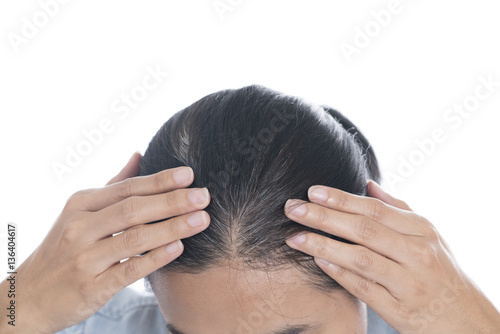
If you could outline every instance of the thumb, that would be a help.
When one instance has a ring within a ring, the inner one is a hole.
[[[369,179],[367,183],[367,195],[371,197],[376,198],[388,204],[393,206],[404,210],[413,211],[408,205],[407,203],[399,199],[395,198],[389,194],[379,185],[373,180]]]
[[[122,181],[128,178],[137,176],[139,172],[139,166],[142,156],[139,152],[134,152],[134,153],[131,157],[127,163],[118,174],[109,181],[106,185],[108,185]]]

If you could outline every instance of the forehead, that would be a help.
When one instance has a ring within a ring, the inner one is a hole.
[[[166,321],[173,324],[188,334],[210,333],[237,333],[236,329],[253,322],[259,329],[254,333],[264,333],[269,329],[273,329],[288,324],[320,323],[334,316],[339,316],[340,310],[352,303],[340,292],[327,294],[308,285],[297,269],[286,269],[273,271],[241,270],[227,266],[210,269],[199,274],[163,273],[159,271],[152,276],[151,283]]]

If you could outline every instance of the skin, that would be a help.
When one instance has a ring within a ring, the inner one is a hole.
[[[80,191],[70,198],[41,245],[17,268],[16,313],[16,327],[9,326],[5,320],[0,322],[0,333],[53,333],[83,321],[92,315],[121,289],[169,263],[183,252],[182,242],[173,253],[167,252],[166,246],[200,232],[209,226],[209,215],[202,210],[210,201],[209,194],[202,203],[194,204],[190,202],[187,188],[193,181],[192,169],[184,182],[177,182],[172,175],[181,168],[169,169],[150,176],[136,177],[141,156],[135,153],[124,169],[103,188]],[[355,196],[330,187],[314,186],[309,189],[309,201],[289,200],[284,213],[295,221],[353,241],[357,245],[350,245],[313,233],[305,233],[304,237],[285,241],[289,246],[314,257],[316,264],[354,296],[368,305],[401,334],[428,333],[497,333],[500,326],[500,315],[491,303],[460,269],[443,239],[429,221],[412,211],[406,203],[387,194],[375,182],[368,182],[368,195],[374,198]],[[186,327],[197,322],[192,316],[169,313],[165,306],[174,300],[206,317],[211,308],[222,308],[216,301],[222,297],[227,302],[234,302],[231,315],[245,316],[253,306],[261,307],[250,291],[257,291],[262,297],[262,303],[286,312],[283,317],[266,318],[265,327],[270,329],[286,319],[292,321],[305,316],[312,321],[316,320],[324,325],[338,314],[350,313],[356,320],[346,321],[346,326],[358,323],[363,311],[355,307],[349,312],[339,295],[319,295],[299,281],[285,281],[300,278],[292,272],[283,272],[274,277],[263,277],[262,273],[240,270],[230,269],[206,272],[203,277],[171,277],[166,284],[174,284],[189,296],[184,303],[180,294],[161,295],[161,290],[168,291],[166,286],[157,288],[165,317],[178,317],[179,324],[193,331],[200,328]],[[234,317],[225,317],[223,313],[213,316],[220,329],[235,328]],[[0,283],[0,303],[6,306],[9,283],[4,279]],[[198,212],[203,217],[201,226],[190,227],[186,219]],[[298,306],[309,304],[307,310],[318,308],[318,312],[306,313],[287,308],[288,303]],[[271,291],[278,291],[286,300],[272,305]],[[312,189],[323,189],[326,193],[325,200],[313,196]],[[293,214],[289,208],[298,206],[306,209],[302,215]],[[228,294],[225,286],[221,282],[234,287],[236,295]],[[199,284],[204,284],[205,299],[200,299]],[[165,219],[169,221],[149,225],[145,222]],[[134,256],[150,250],[144,257]],[[199,300],[205,303],[188,304]],[[332,306],[325,304],[326,297]],[[256,334],[268,334],[259,330]]]
[[[311,329],[299,333],[308,334],[330,334],[334,333],[359,334],[366,334],[366,306],[341,289],[328,294],[306,284],[304,279],[297,269],[293,268],[276,270],[269,272],[243,269],[237,266],[213,267],[200,274],[170,273],[155,272],[150,278],[152,286],[167,324],[172,325],[183,334],[271,334],[288,325],[310,325]],[[181,334],[173,330],[169,327],[172,334]]]
[[[150,176],[130,178],[137,175],[141,156],[136,152],[120,173],[103,188],[86,190],[75,193],[67,202],[62,212],[41,245],[17,268],[16,311],[16,327],[10,326],[4,318],[0,323],[0,333],[53,333],[81,322],[90,317],[119,291],[130,284],[169,263],[182,253],[183,247],[179,239],[186,238],[205,229],[209,224],[209,216],[203,209],[210,201],[209,194],[197,204],[191,202],[193,191],[205,192],[198,188],[185,189],[193,180],[193,169],[184,167],[169,169]],[[10,302],[5,299],[10,286],[4,279],[0,284],[1,305],[6,305]],[[188,218],[201,213],[201,225],[192,228],[188,223]],[[174,179],[175,171],[188,170],[188,177],[181,181]],[[162,223],[145,225],[149,221],[161,220],[172,218]],[[168,245],[179,245],[172,252],[168,252]],[[146,251],[151,251],[142,257],[135,256]],[[115,236],[111,235],[125,231]],[[125,258],[131,258],[121,263]]]
[[[368,181],[368,195],[376,198],[357,196],[330,187],[316,186],[309,188],[308,195],[310,201],[290,200],[286,202],[285,215],[297,222],[339,236],[356,243],[357,245],[346,244],[314,233],[300,233],[286,241],[289,246],[313,256],[318,266],[347,290],[367,304],[401,334],[426,333],[497,333],[500,326],[500,314],[491,303],[460,269],[448,246],[432,224],[422,216],[414,213],[406,203],[391,196],[373,181]]]

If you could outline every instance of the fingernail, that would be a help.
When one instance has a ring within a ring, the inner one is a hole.
[[[325,266],[329,266],[331,263],[323,259],[319,258],[317,258],[317,261],[321,264]]]
[[[187,219],[188,225],[192,227],[197,227],[203,225],[205,220],[205,215],[203,211],[190,215]]]
[[[324,188],[320,187],[314,186],[310,188],[309,189],[309,198],[313,200],[325,201],[328,199],[328,195],[327,191]]]
[[[189,181],[191,178],[193,172],[191,168],[189,167],[182,167],[174,172],[173,177],[175,181],[179,184],[183,184]]]
[[[166,252],[170,254],[173,253],[177,252],[180,249],[181,245],[181,241],[179,240],[172,242],[167,245],[165,249],[166,249]]]
[[[286,240],[293,243],[294,244],[299,245],[305,242],[306,238],[306,236],[302,231],[294,236]]]
[[[286,203],[286,208],[289,209],[293,206],[298,205],[290,211],[290,215],[291,214],[295,216],[302,216],[306,214],[307,209],[304,204],[306,202],[289,199]]]
[[[205,203],[209,196],[208,189],[205,187],[201,189],[194,189],[189,191],[188,196],[189,200],[194,204],[200,204]]]

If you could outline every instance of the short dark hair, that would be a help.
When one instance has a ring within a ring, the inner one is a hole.
[[[175,114],[163,125],[150,142],[140,164],[140,175],[147,175],[178,166],[190,166],[194,172],[194,181],[189,187],[208,187],[212,201],[205,209],[212,221],[207,229],[191,237],[183,239],[184,251],[176,260],[158,270],[164,272],[199,273],[210,268],[230,263],[241,265],[245,268],[271,270],[293,265],[305,273],[310,283],[325,291],[340,288],[339,284],[326,275],[313,261],[313,257],[288,247],[284,239],[301,230],[312,231],[342,241],[348,241],[291,221],[284,213],[284,203],[290,198],[308,200],[307,191],[310,186],[319,184],[340,189],[354,194],[365,195],[367,178],[380,182],[380,173],[375,153],[365,137],[347,118],[334,109],[309,103],[299,98],[256,85],[238,89],[224,90],[208,95]]]

